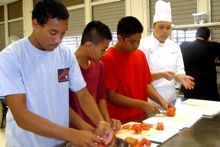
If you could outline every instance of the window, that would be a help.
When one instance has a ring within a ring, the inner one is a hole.
[[[116,32],[117,28],[117,24],[120,18],[124,17],[125,15],[125,2],[124,0],[118,1],[110,1],[112,2],[106,1],[102,1],[101,4],[99,3],[94,4],[95,0],[91,1],[91,6],[87,6],[81,5],[79,7],[75,8],[69,10],[70,15],[69,24],[69,28],[64,37],[62,41],[62,43],[63,43],[68,46],[71,50],[75,51],[78,47],[80,43],[81,39],[81,35],[87,22],[85,22],[85,18],[89,16],[91,14],[85,14],[85,7],[91,7],[92,20],[98,20],[108,25],[112,33],[113,39],[111,43],[110,41],[110,45],[114,44],[117,40],[117,34]]]
[[[195,36],[196,30],[173,30],[172,34],[173,32],[173,41],[177,43],[178,44],[180,44],[184,41],[191,41],[195,40],[196,37]]]
[[[0,6],[0,41],[0,50],[4,49],[6,47],[6,43],[5,42],[9,39],[4,37],[7,36],[15,35],[20,38],[23,38],[24,35],[23,30],[23,17],[22,0],[18,0],[18,1],[5,5],[7,6],[7,10],[8,18],[5,18],[4,11],[5,13],[4,6]],[[8,28],[6,28],[4,27],[7,26],[8,24]],[[10,42],[7,43],[10,44]],[[7,22],[7,25],[6,24]]]

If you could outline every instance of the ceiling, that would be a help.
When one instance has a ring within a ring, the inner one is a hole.
[[[5,4],[11,3],[19,0],[0,0],[0,6],[1,6]]]

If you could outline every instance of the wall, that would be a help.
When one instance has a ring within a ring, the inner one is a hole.
[[[137,17],[143,25],[144,27],[143,37],[147,36],[149,35],[149,31],[148,33],[150,26],[149,21],[149,19],[150,21],[148,12],[149,8],[149,0],[125,0],[125,14],[126,16],[131,15]],[[23,14],[24,32],[24,36],[28,36],[31,34],[32,30],[31,12],[33,8],[33,0],[23,0]],[[210,1],[211,0],[197,0],[198,6],[198,12],[209,12],[210,10],[210,6],[208,5]],[[85,22],[88,23],[91,19],[91,12],[90,7],[86,7],[85,16]],[[110,2],[119,1],[117,0],[103,0],[97,2],[104,2],[102,1]],[[84,0],[85,4],[85,5],[90,6],[89,0]]]
[[[143,25],[145,29],[143,34],[144,34],[145,37],[147,34],[147,30],[148,26],[147,19],[148,21],[147,12],[148,7],[147,4],[148,4],[147,1],[149,0],[125,0],[126,11],[125,14],[126,16],[131,15],[137,17],[139,20]],[[23,10],[24,28],[24,36],[28,36],[30,35],[32,31],[31,16],[31,12],[33,8],[33,1],[31,0],[23,0]],[[86,7],[86,12],[85,17],[86,15],[85,19],[87,23],[90,21],[91,21],[90,11],[89,7]],[[88,0],[85,0],[85,4],[87,5],[91,5],[88,2]],[[110,0],[112,1],[118,1],[116,0]],[[110,1],[109,0],[105,0],[108,1]]]

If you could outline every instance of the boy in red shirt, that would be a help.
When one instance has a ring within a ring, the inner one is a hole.
[[[77,50],[76,49],[75,55],[80,67],[83,77],[86,82],[86,86],[91,95],[93,96],[105,121],[108,122],[111,127],[115,130],[119,130],[121,126],[121,122],[119,120],[113,119],[110,118],[106,104],[106,98],[105,75],[103,63],[100,61],[103,57],[105,54],[111,40],[112,40],[112,36],[109,27],[99,21],[90,21],[86,26],[84,30],[82,35],[81,44]],[[95,125],[89,117],[84,112],[81,108],[79,101],[74,92],[70,91],[70,107],[74,109],[83,119],[84,120],[92,126],[95,127]]]
[[[149,97],[160,105],[163,109],[167,110],[169,106],[170,107],[174,107],[172,103],[165,100],[159,95],[151,84],[152,79],[146,58],[143,52],[137,49],[140,43],[141,35],[143,31],[143,27],[139,21],[135,17],[129,16],[121,19],[118,24],[117,29],[117,37],[118,41],[111,47],[107,50],[107,54],[102,60],[104,64],[105,70],[105,76],[107,92],[108,104],[109,113],[112,118],[118,119],[122,121],[126,120],[136,115],[140,114],[144,112],[148,114],[155,113],[160,113],[160,112],[157,106],[151,103],[148,103],[147,97]]]

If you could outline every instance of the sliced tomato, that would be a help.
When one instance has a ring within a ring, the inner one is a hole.
[[[149,130],[151,128],[148,126],[144,126],[143,125],[142,130]]]
[[[151,146],[151,141],[145,138],[144,137],[141,141],[143,145],[150,146]]]
[[[158,122],[157,125],[156,129],[159,130],[164,130],[164,126],[162,122]]]
[[[142,133],[142,129],[141,125],[135,125],[133,128],[135,134],[141,134]]]
[[[127,143],[132,147],[133,147],[137,144],[138,140],[132,137],[126,137],[125,140],[126,144]]]
[[[123,129],[127,129],[130,130],[131,129],[131,125],[123,125],[122,127]]]
[[[143,144],[139,142],[137,143],[136,144],[134,147],[143,147]]]
[[[132,126],[132,130],[133,130],[137,127],[141,127],[141,124],[133,124]]]

